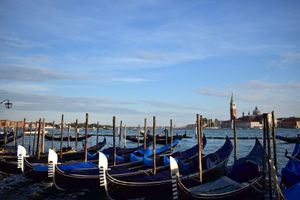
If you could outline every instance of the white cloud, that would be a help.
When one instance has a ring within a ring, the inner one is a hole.
[[[0,63],[0,80],[17,81],[25,81],[42,82],[50,80],[59,80],[70,79],[70,76],[59,71],[54,69],[43,67],[29,65],[17,64],[6,64]]]
[[[274,60],[270,63],[269,67],[271,67],[284,68],[282,69],[288,68],[294,65],[298,65],[296,66],[299,67],[300,61],[300,52],[286,52],[288,53],[284,53],[278,56],[280,57]]]
[[[43,47],[43,48],[47,47],[45,45],[38,42],[26,39],[21,38],[21,37],[9,35],[4,33],[0,33],[0,41],[1,45],[5,46],[15,48],[38,48]]]
[[[134,77],[118,77],[114,78],[108,79],[108,81],[117,82],[133,83],[138,83],[147,81],[146,79]]]

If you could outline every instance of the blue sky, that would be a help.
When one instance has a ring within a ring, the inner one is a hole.
[[[263,113],[274,110],[277,117],[300,116],[300,1],[215,1],[211,0],[169,1],[129,1],[73,1],[69,0],[59,1],[19,1],[1,0],[0,5],[0,89],[1,99],[9,98],[14,104],[13,109],[6,110],[1,106],[0,119],[20,119],[36,120],[41,117],[45,117],[47,121],[60,120],[61,114],[65,114],[66,121],[73,122],[77,118],[83,121],[88,111],[91,122],[110,123],[113,115],[128,125],[142,124],[145,117],[150,118],[156,114],[158,124],[165,125],[172,118],[175,124],[179,126],[194,122],[196,112],[208,118],[229,119],[230,92],[234,93],[239,115],[250,112],[257,106]]]

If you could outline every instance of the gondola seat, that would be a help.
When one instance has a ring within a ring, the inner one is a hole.
[[[200,194],[220,194],[225,192],[234,190],[238,189],[242,187],[241,184],[233,180],[226,176],[224,176],[214,181],[206,183],[190,188],[190,190],[191,194],[195,195]]]
[[[255,162],[250,161],[252,160],[247,160],[245,161],[240,163],[236,165],[232,166],[231,171],[229,174],[230,178],[240,183],[249,181],[251,179],[254,177],[259,177],[260,175],[260,170]]]

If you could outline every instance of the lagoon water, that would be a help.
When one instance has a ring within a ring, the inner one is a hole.
[[[104,195],[85,190],[77,190],[68,192],[60,191],[52,187],[52,185],[48,183],[36,183],[23,177],[23,175],[9,175],[0,173],[0,199],[90,199],[94,198],[101,199],[101,198],[105,199]],[[180,151],[189,148],[197,143],[195,136],[195,130],[177,129],[173,133],[184,134],[185,132],[192,138],[185,138],[175,147],[174,151]],[[294,147],[294,144],[289,144],[279,140],[277,140],[277,147],[278,171],[280,172],[282,168],[286,164],[287,160],[284,155],[286,149],[291,153]],[[238,157],[243,157],[251,150],[255,142],[256,141],[254,139],[238,140],[237,147]],[[233,132],[229,129],[204,129],[203,132],[207,137],[224,137],[227,135],[233,138]],[[261,129],[238,129],[237,131],[238,137],[255,137],[262,138],[263,133]],[[207,144],[204,150],[204,155],[213,152],[223,144],[224,139],[207,139]],[[277,129],[277,134],[285,136],[294,136],[300,133],[300,129]],[[102,141],[103,137],[101,134],[111,134],[113,130],[101,130],[100,133],[99,141]],[[89,146],[96,144],[96,136],[91,136],[88,141]],[[112,145],[112,137],[106,137],[107,141],[105,148]],[[26,136],[26,144],[33,143],[33,136]],[[51,148],[51,141],[45,140],[45,149]],[[127,147],[132,147],[138,144],[128,141],[126,143]],[[127,130],[127,135],[133,135],[137,132],[132,130]],[[60,146],[60,142],[56,140],[55,146],[58,150]],[[228,164],[232,164],[233,160],[233,152]],[[82,142],[79,142],[77,147],[82,148]],[[22,139],[18,139],[18,144],[22,144]],[[157,133],[162,132],[162,129],[157,129]],[[71,146],[75,146],[75,142],[71,142]],[[124,146],[124,142],[121,142],[120,146]],[[51,135],[51,129],[47,132]],[[72,130],[71,135],[76,134]],[[89,131],[89,133],[95,133],[95,131]],[[118,138],[115,143],[118,145]],[[57,130],[57,134],[59,134],[60,130]],[[65,141],[64,146],[68,145]],[[67,129],[64,134],[67,135]],[[79,133],[83,134],[84,130]],[[26,147],[28,151],[28,146],[26,146]]]

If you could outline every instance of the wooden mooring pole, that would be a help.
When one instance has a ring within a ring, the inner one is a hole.
[[[39,120],[38,130],[37,145],[37,149],[36,153],[37,151],[38,161],[40,158],[40,149],[41,151],[40,146],[40,142],[41,128],[42,124],[41,126],[41,117]]]
[[[45,118],[43,118],[42,126],[42,130],[41,145],[41,153],[44,154],[45,144]]]
[[[153,116],[153,174],[156,175],[156,118],[157,117]]]
[[[53,121],[52,132],[52,149],[53,151],[55,147],[54,146],[54,139],[55,125],[55,121]]]
[[[272,111],[272,132],[273,148],[274,165],[277,173],[277,153],[276,138],[276,125],[274,111]]]
[[[124,126],[124,149],[123,154],[125,152],[126,148],[126,123]]]
[[[172,148],[173,143],[173,126],[172,119],[170,119],[170,138],[171,136],[170,141],[171,139],[170,144],[170,150],[172,153],[173,147]]]
[[[70,124],[68,124],[68,147],[72,146],[71,145],[70,140]]]
[[[196,117],[197,134],[198,150],[198,157],[199,173],[199,180],[202,184],[202,150],[201,139],[202,141],[201,135],[202,135],[201,133],[202,129],[201,125],[202,127],[202,114],[200,117],[199,114],[197,114]]]
[[[63,151],[62,153],[63,145],[63,139],[64,125],[64,114],[62,114],[61,123],[61,134],[60,149],[60,159],[62,159],[62,157]]]
[[[266,155],[266,134],[267,136],[266,129],[266,118],[264,113],[263,118],[263,145],[262,166],[262,174],[263,180],[262,191],[266,192],[265,191],[266,187],[266,160],[267,162]],[[265,199],[265,194],[263,198]]]
[[[78,137],[78,119],[76,119],[75,126],[75,148],[77,151]]]
[[[85,150],[84,148],[85,154],[85,162],[87,162],[87,152],[88,146],[87,148],[88,136],[88,113],[86,113],[86,117],[85,130]]]
[[[234,116],[233,120],[233,124],[234,138],[234,161],[238,160],[237,159],[237,138],[236,123],[236,119]]]
[[[146,149],[147,133],[147,120],[145,117],[144,122],[144,149]]]
[[[38,126],[38,122],[36,120],[35,125],[35,129],[33,143],[33,149],[32,147],[33,151],[32,149],[32,155],[35,155],[37,151],[35,151],[36,147],[35,148],[36,144],[36,138]]]
[[[165,137],[166,143],[165,143],[167,146],[168,142],[168,130],[166,126],[165,128]]]
[[[268,161],[272,159],[271,156],[271,151],[270,132],[269,128],[270,120],[270,114],[266,114],[266,130],[267,136],[268,148],[268,152],[267,159]],[[270,200],[274,199],[272,197],[272,178],[270,162],[268,162],[268,186],[269,194],[269,198]]]
[[[138,147],[140,144],[140,136],[141,130],[140,125],[138,125]]]
[[[5,125],[4,127],[4,131],[3,129],[4,135],[4,145],[6,146],[8,138],[7,135],[7,130],[8,132],[7,128],[8,129]],[[24,134],[23,133],[23,135],[24,135]]]
[[[32,122],[30,122],[29,127],[30,134],[29,137],[29,144],[28,151],[30,155],[31,149],[31,142],[32,138],[31,140],[32,134],[31,135],[32,129]],[[34,148],[34,147],[33,146],[33,148]]]
[[[113,166],[117,165],[116,164],[116,120],[114,115],[113,117]]]
[[[97,134],[96,141],[96,143],[98,147],[99,135],[99,122],[97,122],[97,131],[96,136]]]
[[[119,137],[118,144],[119,148],[121,144],[122,130],[122,119],[120,122],[119,132],[118,135]]]
[[[24,117],[23,124],[23,131],[22,144],[23,148],[25,144],[25,134],[26,136],[25,131],[25,126],[26,120]]]
[[[17,146],[17,142],[18,130],[18,123],[17,121],[14,133],[14,148],[15,150]]]

